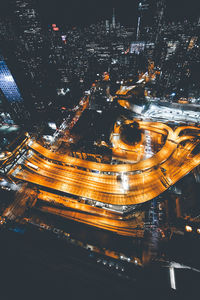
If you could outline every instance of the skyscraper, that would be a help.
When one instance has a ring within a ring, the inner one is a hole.
[[[46,108],[53,95],[52,88],[50,83],[48,71],[49,61],[48,56],[50,49],[50,45],[47,38],[47,35],[42,27],[37,11],[37,2],[34,0],[15,0],[12,9],[14,11],[14,15],[12,19],[15,24],[14,30],[16,35],[15,46],[12,48],[14,52],[10,53],[9,62],[12,61],[11,65],[14,66],[18,65],[20,70],[17,74],[20,85],[22,87],[25,101],[30,107],[31,112],[41,111],[41,108]],[[13,56],[15,56],[15,60],[14,62]]]
[[[0,87],[7,100],[11,103],[22,102],[23,100],[19,90],[13,77],[5,62],[5,61],[2,55],[0,55]]]
[[[116,28],[116,24],[115,13],[115,8],[113,8],[112,22],[112,28],[115,29]]]
[[[163,38],[164,30],[164,20],[166,5],[166,1],[164,0],[155,0],[154,7],[153,6],[154,11],[154,15],[153,24],[152,29],[153,27],[153,37],[152,41],[155,45],[153,59],[155,63],[161,67],[163,67],[162,66],[164,62],[164,57],[166,56],[167,48],[166,50],[167,46],[165,39]]]
[[[157,43],[160,35],[161,34],[161,30],[163,26],[165,10],[166,8],[166,1],[164,0],[158,0],[156,1],[155,14],[155,43]]]
[[[28,114],[25,111],[24,105],[23,101],[24,102],[18,87],[2,55],[0,53],[0,89],[4,97],[7,102],[8,110],[11,110],[12,116],[15,121],[17,121],[28,118]]]
[[[110,29],[110,27],[109,20],[106,20],[105,25],[106,29],[106,33],[109,33]]]
[[[149,5],[146,0],[141,0],[138,5],[138,18],[137,27],[136,40],[139,40],[140,35],[141,31],[141,28],[143,20],[144,11],[148,10]]]

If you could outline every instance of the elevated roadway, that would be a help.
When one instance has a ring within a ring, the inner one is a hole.
[[[23,163],[24,165],[16,167],[10,171],[9,175],[21,180],[54,190],[84,198],[90,199],[109,204],[116,205],[130,205],[143,203],[154,198],[169,188],[198,165],[200,164],[200,154],[193,154],[194,148],[198,146],[199,140],[200,128],[185,126],[180,127],[175,130],[162,123],[140,122],[140,128],[160,133],[166,136],[165,146],[152,157],[134,164],[124,164],[114,165],[98,163],[79,159],[65,155],[54,153],[35,142],[29,148],[35,153]],[[127,175],[128,188],[123,186],[123,174]],[[187,129],[187,135],[181,134]],[[30,163],[34,165],[35,169],[30,167]],[[192,135],[189,134],[191,129]]]

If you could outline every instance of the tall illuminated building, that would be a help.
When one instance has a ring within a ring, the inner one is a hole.
[[[164,0],[158,0],[156,1],[155,10],[155,20],[154,24],[155,32],[155,43],[157,43],[159,39],[161,32],[163,26],[165,13],[166,7],[166,1]]]
[[[116,24],[115,13],[115,8],[113,8],[112,22],[112,28],[115,29],[116,28]]]
[[[13,77],[4,60],[3,56],[0,55],[0,87],[7,100],[11,103],[22,102],[23,100],[19,90]]]
[[[106,33],[109,33],[110,29],[110,27],[109,20],[106,20],[105,23]]]
[[[166,5],[166,1],[164,0],[156,0],[154,4],[154,13],[153,26],[152,26],[154,34],[152,41],[155,45],[153,59],[155,61],[156,65],[162,66],[164,62],[164,57],[166,57],[166,50],[167,52],[166,45],[164,37],[163,39],[165,32],[164,34],[165,15]]]
[[[41,113],[45,113],[47,107],[50,101],[52,101],[53,96],[52,87],[52,81],[49,80],[51,72],[49,72],[49,61],[48,57],[50,50],[50,46],[46,34],[46,32],[42,27],[38,13],[37,0],[12,0],[12,7],[13,17],[12,19],[16,36],[15,43],[15,47],[12,46],[12,52],[10,51],[8,59],[10,65],[12,69],[14,68],[17,79],[23,92],[25,102],[33,114]],[[3,52],[8,56],[8,50]]]
[[[141,32],[141,28],[143,24],[142,24],[143,22],[144,12],[148,10],[149,6],[148,2],[145,0],[141,0],[140,2],[139,0],[138,9],[138,18],[137,25],[136,40],[139,40],[140,38]]]
[[[11,111],[12,116],[15,121],[26,120],[29,116],[29,114],[25,111],[24,102],[18,87],[13,76],[10,71],[2,55],[0,53],[0,89],[3,96],[7,103],[8,109],[8,110],[12,110]]]

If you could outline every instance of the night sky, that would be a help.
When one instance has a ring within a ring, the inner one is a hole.
[[[130,25],[135,24],[135,20],[137,15],[137,0],[123,0],[119,1],[113,0],[71,0],[73,1],[65,0],[36,0],[38,3],[40,13],[42,20],[46,23],[54,23],[70,25],[83,25],[87,24],[96,23],[98,20],[111,19],[112,13],[112,8],[115,7],[117,20],[126,25]],[[167,15],[170,20],[177,20],[186,18],[197,17],[199,14],[200,16],[198,7],[199,5],[199,0],[166,0],[167,4]],[[1,10],[0,15],[5,15],[9,13],[8,4],[10,0],[0,0]],[[148,18],[151,18],[150,14]],[[152,0],[149,0],[150,3]]]

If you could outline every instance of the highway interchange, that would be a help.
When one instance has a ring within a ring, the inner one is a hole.
[[[147,122],[139,121],[140,129],[156,132],[165,137],[165,142],[161,150],[151,157],[136,163],[118,164],[113,165],[93,162],[55,153],[45,148],[35,141],[28,144],[32,154],[27,157],[22,165],[17,165],[9,172],[9,176],[44,187],[76,196],[114,205],[133,205],[143,203],[152,199],[159,195],[187,174],[200,163],[200,154],[192,154],[192,150],[199,144],[200,127],[185,126],[179,127],[174,130],[165,124],[153,122]],[[128,187],[124,188],[123,179],[124,174],[128,183]],[[118,126],[115,126],[114,132],[117,131]],[[34,164],[35,168],[30,167],[30,164]],[[184,134],[184,130],[187,130],[187,134]]]

